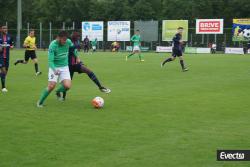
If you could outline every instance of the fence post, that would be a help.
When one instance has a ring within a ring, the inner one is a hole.
[[[72,29],[75,30],[75,22],[73,21],[72,25]]]
[[[40,48],[42,48],[42,23],[40,21]]]
[[[53,23],[49,22],[49,40],[51,44],[52,38],[52,24]]]
[[[63,22],[63,30],[65,30],[65,22]]]
[[[27,37],[29,34],[29,30],[30,32],[29,28],[30,30],[30,23],[28,21],[27,26]]]

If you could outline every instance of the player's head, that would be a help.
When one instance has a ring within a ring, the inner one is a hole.
[[[64,45],[65,44],[68,37],[68,33],[67,32],[63,30],[64,31],[60,31],[57,36],[57,41],[58,41],[60,45]]]
[[[183,27],[178,27],[177,30],[178,33],[182,34],[184,29]]]
[[[78,32],[74,31],[71,36],[71,40],[74,41],[75,41],[79,40],[80,36],[80,34]]]
[[[140,34],[140,30],[138,28],[135,32],[135,34],[139,35]]]
[[[34,37],[35,33],[34,29],[31,29],[29,32],[29,36],[32,37]]]
[[[3,34],[7,34],[8,30],[8,27],[7,26],[3,26],[1,27],[1,31]]]

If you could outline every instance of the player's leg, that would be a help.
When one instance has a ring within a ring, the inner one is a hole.
[[[184,72],[189,70],[185,67],[184,62],[183,56],[179,56],[180,64],[183,72]]]
[[[8,90],[6,88],[6,68],[5,67],[1,67],[0,70],[1,68],[1,73],[0,74],[1,78],[2,92],[7,92]]]
[[[78,72],[81,73],[86,73],[90,79],[94,82],[97,87],[98,85],[99,90],[105,93],[110,93],[111,91],[110,89],[106,88],[103,86],[102,85],[97,77],[92,70],[91,70],[84,65],[83,64],[79,64],[77,68],[78,68]]]
[[[71,85],[71,79],[69,69],[69,67],[68,66],[60,68],[60,72],[61,72],[59,76],[59,82],[61,83],[56,91],[56,93],[60,93],[63,92],[61,93],[68,91],[70,89]]]
[[[59,92],[60,93],[56,93],[58,100],[63,101],[65,101],[67,93],[65,90],[65,93],[64,91],[62,96],[61,98],[61,93]],[[77,72],[74,66],[73,64],[73,66],[69,66],[70,75],[71,79],[71,82],[73,80],[74,72]]]
[[[28,50],[26,50],[25,53],[24,59],[20,59],[16,60],[17,61],[13,64],[15,65],[20,64],[18,63],[27,64],[28,63],[30,56],[30,54]]]
[[[35,70],[36,77],[37,76],[42,74],[43,73],[39,71],[38,62],[38,61],[35,51],[33,53],[32,51],[31,58],[34,64]]]
[[[144,58],[142,54],[141,55],[141,51],[140,48],[137,52],[139,56],[140,61],[143,62],[144,60]]]
[[[54,71],[51,69],[49,69],[48,78],[48,86],[43,90],[41,95],[40,98],[37,103],[37,107],[43,107],[43,104],[45,100],[53,90],[56,86],[57,81],[59,76],[54,74]]]
[[[168,62],[174,61],[176,57],[175,53],[172,53],[172,56],[166,59],[161,63],[161,67],[162,67]]]

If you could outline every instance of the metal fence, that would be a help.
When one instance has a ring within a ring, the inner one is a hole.
[[[232,39],[232,28],[224,28],[224,34],[219,34],[215,35],[211,34],[196,34],[195,29],[196,28],[189,28],[187,46],[198,47],[208,47],[209,43],[215,42],[217,45],[217,50],[219,51],[224,49],[224,47],[243,47],[247,44],[243,42],[233,42]],[[70,34],[74,31],[82,32],[81,31],[81,29],[78,29],[73,26],[67,27],[66,28],[64,23],[62,28],[56,28],[58,29],[52,28],[52,24],[49,24],[49,27],[43,27],[41,22],[37,27],[39,28],[34,28],[36,37],[37,45],[40,48],[44,48],[44,49],[48,48],[50,42],[54,39],[56,35],[61,29],[65,29]],[[171,46],[171,42],[163,41],[162,40],[162,28],[160,23],[158,26],[158,40],[156,41],[142,42],[142,46],[149,47],[150,50],[155,50],[157,45],[158,46]],[[104,27],[104,41],[99,41],[98,44],[97,49],[103,50],[104,51],[109,50],[112,42],[108,41],[107,40],[107,27]],[[28,23],[27,24],[26,28],[21,30],[21,34],[20,38],[21,42],[22,43],[27,35],[31,27],[30,27]],[[11,29],[13,28],[9,27],[9,32],[15,41],[16,41],[17,31],[16,29]],[[126,46],[130,46],[132,42],[120,42],[122,51],[126,49]],[[131,32],[131,36],[134,32],[134,29],[132,24]]]

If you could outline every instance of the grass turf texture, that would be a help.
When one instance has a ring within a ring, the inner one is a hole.
[[[37,52],[40,68],[43,73],[40,77],[35,77],[33,64],[13,66],[13,62],[18,58],[22,58],[25,51],[11,51],[11,65],[7,80],[7,87],[10,91],[6,94],[0,94],[0,167],[16,166],[25,167],[121,167],[174,167],[183,166],[192,167],[249,166],[249,162],[216,162],[216,149],[250,149],[249,117],[250,119],[249,105],[250,57],[237,55],[186,55],[185,61],[190,71],[183,74],[178,61],[167,63],[164,68],[160,68],[160,63],[168,54],[145,53],[145,62],[140,63],[137,56],[132,57],[129,61],[125,63],[125,56],[129,53],[96,53],[92,55],[81,55],[82,59],[96,74],[104,85],[112,89],[112,93],[108,95],[101,93],[85,74],[75,74],[72,87],[68,94],[67,100],[63,103],[56,100],[54,91],[45,102],[46,107],[42,109],[36,107],[36,102],[47,83],[47,53],[41,51]],[[105,101],[105,107],[100,110],[94,109],[89,102],[96,96],[102,96]]]

